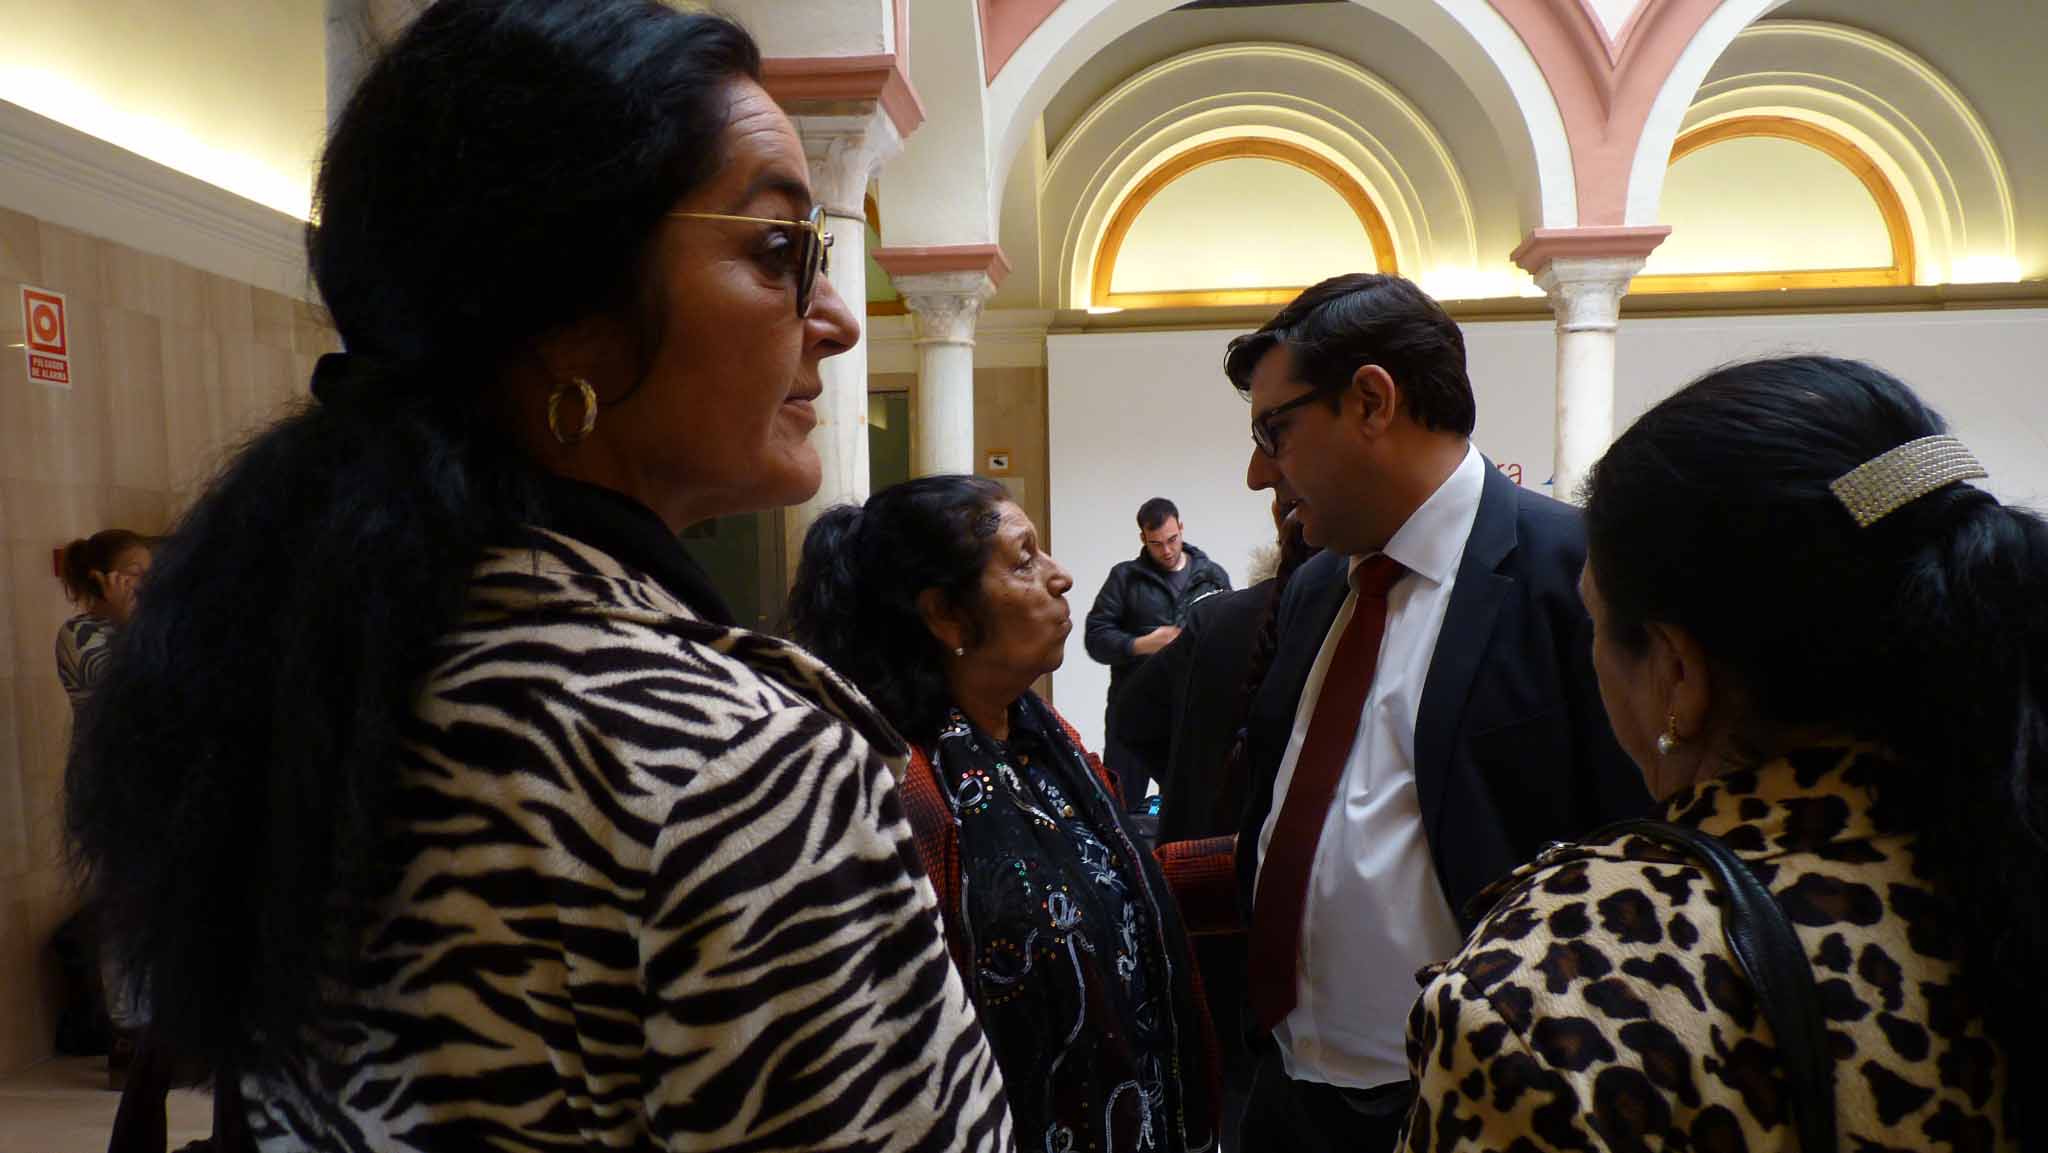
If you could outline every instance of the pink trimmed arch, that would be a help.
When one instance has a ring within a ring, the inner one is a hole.
[[[1651,108],[1677,61],[1723,0],[1642,0],[1617,34],[1608,35],[1590,0],[1487,0],[1525,43],[1557,100],[1570,147],[1580,227],[1625,224],[1630,172]],[[992,82],[1027,39],[1059,8],[1063,0],[979,0],[986,82]]]
[[[1631,169],[1651,108],[1682,53],[1721,4],[1721,0],[1642,0],[1618,34],[1609,38],[1589,0],[1569,4],[1550,0],[1488,0],[1529,48],[1557,101],[1571,148],[1580,226],[1617,226],[1625,223]]]
[[[1063,0],[977,0],[981,24],[986,83],[992,82],[1026,39],[1059,7]]]

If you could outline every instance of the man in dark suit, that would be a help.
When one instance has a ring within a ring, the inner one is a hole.
[[[1274,581],[1270,578],[1243,589],[1212,595],[1189,609],[1178,637],[1129,677],[1120,700],[1117,731],[1110,737],[1152,766],[1161,766],[1159,780],[1162,804],[1157,838],[1163,841],[1191,839],[1234,831],[1243,810],[1243,788],[1230,789],[1225,767],[1242,718],[1246,677],[1257,633],[1269,607]]]
[[[1225,371],[1253,408],[1249,487],[1272,491],[1323,554],[1296,574],[1281,603],[1279,650],[1248,718],[1249,795],[1234,851],[1241,894],[1251,912],[1248,985],[1256,1033],[1269,1054],[1260,1062],[1239,1146],[1249,1150],[1391,1149],[1409,1104],[1404,1034],[1418,966],[1454,954],[1474,920],[1474,895],[1544,846],[1650,807],[1640,776],[1613,740],[1592,673],[1590,623],[1575,591],[1586,548],[1578,511],[1512,484],[1469,443],[1476,416],[1460,332],[1448,314],[1410,282],[1385,275],[1341,276],[1308,290],[1261,330],[1232,341]]]

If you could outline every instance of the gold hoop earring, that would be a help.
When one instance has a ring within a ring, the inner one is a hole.
[[[1656,738],[1656,752],[1661,756],[1669,756],[1676,750],[1680,743],[1677,718],[1675,712],[1668,714],[1667,729]]]
[[[597,394],[587,380],[579,376],[570,378],[570,382],[559,384],[549,396],[547,408],[547,420],[551,432],[560,445],[572,445],[586,438],[594,430],[599,408]],[[583,417],[580,428],[572,435],[565,435],[558,421],[560,402],[572,386],[579,390],[583,409]]]

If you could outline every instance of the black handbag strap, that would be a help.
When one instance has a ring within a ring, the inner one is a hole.
[[[1588,840],[1601,841],[1625,834],[1643,837],[1695,857],[1715,879],[1725,901],[1723,924],[1725,939],[1757,995],[1761,1011],[1772,1030],[1791,1091],[1790,1114],[1802,1153],[1836,1153],[1838,1145],[1833,1062],[1811,965],[1791,923],[1775,899],[1744,862],[1718,838],[1698,830],[1653,820],[1639,819],[1611,823]]]

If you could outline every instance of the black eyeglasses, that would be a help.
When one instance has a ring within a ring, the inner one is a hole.
[[[796,313],[800,319],[808,317],[819,274],[829,274],[828,250],[833,246],[833,236],[824,227],[826,216],[825,207],[821,204],[815,206],[806,220],[791,220],[702,212],[668,212],[669,217],[772,225],[791,231],[799,248],[797,255]]]
[[[1252,439],[1259,450],[1268,457],[1278,457],[1278,440],[1271,422],[1277,417],[1320,398],[1324,395],[1322,390],[1312,390],[1274,407],[1252,419],[1250,424]]]

